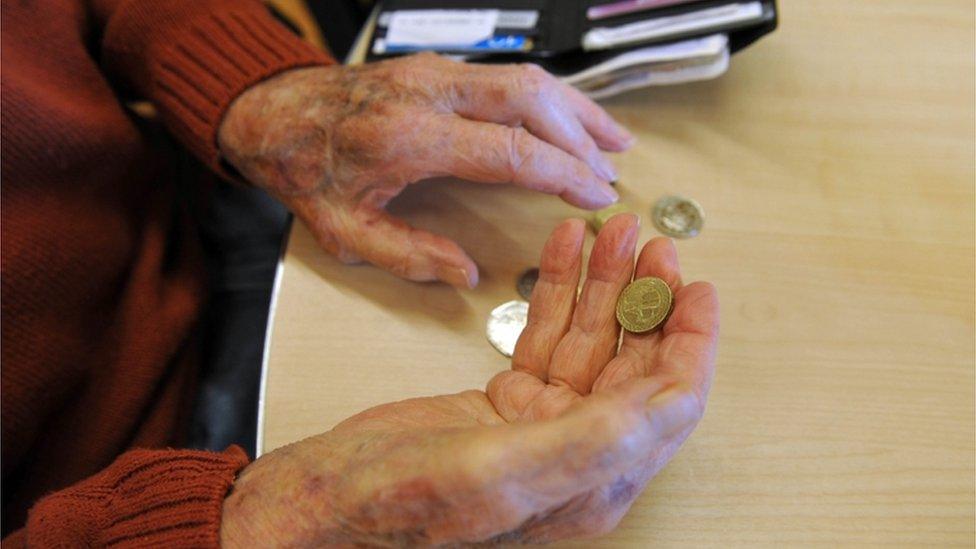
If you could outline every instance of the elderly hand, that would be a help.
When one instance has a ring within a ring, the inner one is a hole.
[[[554,231],[543,251],[540,277],[532,297],[528,324],[517,345],[510,370],[493,377],[486,390],[408,400],[375,407],[345,421],[331,431],[271,452],[244,469],[224,505],[221,535],[224,546],[429,545],[510,541],[539,542],[603,533],[614,527],[646,484],[672,457],[701,418],[712,375],[718,331],[718,304],[714,288],[705,282],[682,285],[674,247],[666,238],[650,241],[632,266],[638,225],[633,215],[617,215],[606,224],[595,242],[585,283],[577,302],[584,228],[579,220],[566,221]],[[674,311],[661,332],[640,335],[625,333],[618,349],[619,329],[614,314],[617,296],[632,277],[657,276],[668,282],[675,294]]]
[[[596,104],[534,65],[490,66],[458,63],[429,53],[355,67],[335,66],[292,70],[252,87],[234,101],[219,129],[218,140],[222,154],[241,174],[282,201],[307,225],[321,246],[345,262],[369,261],[404,278],[421,281],[438,279],[463,288],[477,285],[479,271],[469,256],[453,241],[409,226],[385,213],[383,206],[410,183],[429,178],[449,175],[481,183],[511,183],[559,196],[575,206],[592,209],[607,206],[618,198],[608,183],[616,178],[613,167],[599,150],[622,151],[633,138]]]

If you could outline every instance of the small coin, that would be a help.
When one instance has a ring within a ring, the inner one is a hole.
[[[702,207],[694,200],[678,196],[665,196],[656,203],[652,212],[653,223],[660,232],[666,235],[677,238],[690,238],[699,234],[703,226],[705,216]]]
[[[593,213],[590,219],[590,224],[594,231],[594,232],[599,233],[605,223],[614,216],[621,213],[630,213],[630,210],[622,204],[617,203],[597,211]]]
[[[519,278],[516,285],[519,295],[527,301],[531,299],[532,292],[539,276],[539,268],[530,268],[522,273]]]
[[[487,320],[486,333],[487,338],[494,348],[507,357],[511,357],[518,339],[527,322],[528,302],[520,300],[515,300],[504,303],[492,310]]]
[[[645,277],[633,281],[622,291],[617,301],[616,316],[622,327],[628,331],[635,333],[642,333],[652,331],[663,325],[672,309],[673,303],[673,295],[667,283],[660,278],[652,277]]]

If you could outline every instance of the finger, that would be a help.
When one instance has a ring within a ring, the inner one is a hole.
[[[586,224],[581,219],[568,219],[556,227],[545,244],[541,255],[539,277],[533,290],[526,326],[520,336],[513,353],[512,370],[529,373],[544,381],[548,379],[548,369],[552,354],[560,340],[569,328],[573,313],[581,270],[581,258]]]
[[[627,352],[622,348],[617,360],[610,364],[595,385],[597,391],[628,383],[635,378],[650,375],[666,375],[681,379],[688,383],[703,402],[709,390],[714,372],[719,326],[719,308],[717,294],[713,285],[703,282],[696,282],[679,288],[675,295],[675,307],[658,340],[652,343],[653,350],[639,350],[645,342],[629,347]]]
[[[577,89],[568,86],[567,95],[582,125],[593,138],[600,148],[607,151],[621,152],[631,147],[636,141],[635,137],[625,128],[613,119],[611,115]]]
[[[441,236],[415,228],[379,209],[367,209],[348,213],[340,212],[341,220],[335,230],[335,237],[341,247],[348,250],[354,255],[402,278],[415,281],[428,281],[439,280],[460,288],[472,288],[478,284],[478,270],[472,259],[454,242]]]
[[[467,65],[468,70],[463,78],[457,79],[454,109],[468,117],[509,125],[517,125],[528,119],[525,113],[538,110],[539,106],[556,102],[568,109],[571,115],[578,119],[583,127],[601,149],[611,151],[622,151],[634,143],[634,137],[598,105],[576,89],[533,64],[499,66]]]
[[[466,118],[512,126],[523,126],[531,133],[542,140],[552,144],[588,164],[595,173],[606,181],[616,181],[617,175],[612,163],[602,154],[593,137],[584,129],[577,112],[567,96],[572,89],[544,70],[533,64],[502,66],[478,66],[475,78],[466,78],[457,84],[464,92],[456,95],[455,112]]]
[[[675,296],[676,302],[675,309],[665,325],[657,354],[657,360],[649,371],[653,375],[667,375],[682,379],[689,384],[703,401],[709,390],[714,373],[715,361],[719,331],[719,303],[716,289],[712,284],[705,282],[695,282],[679,289]]]
[[[540,422],[521,424],[509,429],[498,429],[492,433],[493,439],[479,445],[483,453],[486,448],[504,448],[495,459],[484,460],[484,479],[497,479],[501,490],[512,490],[534,500],[533,505],[544,508],[608,483],[638,466],[657,448],[695,424],[700,416],[697,398],[691,391],[665,378],[647,378],[625,389],[582,399],[579,405],[557,419]],[[530,474],[511,475],[513,469],[534,472]]]
[[[600,150],[593,138],[585,129],[572,111],[556,102],[544,105],[537,106],[524,118],[524,126],[529,132],[543,140],[552,144],[586,163],[596,175],[608,182],[618,181],[618,174],[612,163]]]
[[[619,355],[606,367],[595,384],[594,390],[601,390],[625,381],[630,378],[647,376],[658,344],[663,336],[661,331],[639,334],[624,331]],[[674,294],[681,286],[680,268],[673,240],[659,236],[647,242],[639,254],[633,278],[656,277],[666,281]]]
[[[426,149],[418,152],[422,157],[418,162],[433,175],[451,175],[472,181],[487,183],[510,183],[549,194],[558,195],[570,204],[587,209],[596,209],[608,206],[619,198],[608,182],[594,173],[587,164],[558,148],[537,138],[524,129],[468,120],[454,115],[446,115],[434,126],[436,134]]]
[[[563,337],[555,351],[549,369],[549,383],[557,385],[564,385],[583,395],[589,393],[593,383],[603,369],[616,353],[619,333],[619,327],[615,315],[616,302],[621,291],[630,281],[633,268],[634,251],[638,233],[638,219],[632,214],[620,214],[610,219],[601,230],[591,252],[586,280],[574,312],[569,332]]]

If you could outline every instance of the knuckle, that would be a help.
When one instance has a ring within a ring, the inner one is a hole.
[[[519,66],[519,78],[522,91],[527,95],[535,99],[544,99],[555,81],[554,77],[537,65],[528,63]]]
[[[409,278],[411,273],[411,265],[410,258],[404,254],[398,257],[391,263],[386,266],[387,270],[393,274],[401,278]]]
[[[640,452],[641,446],[642,427],[646,422],[646,418],[639,411],[630,411],[623,413],[613,407],[607,406],[594,413],[590,419],[587,431],[603,433],[603,447],[594,453],[592,467],[608,468],[629,460]]]
[[[515,181],[517,180],[534,153],[534,149],[531,138],[527,131],[522,128],[507,128],[508,136],[507,162],[509,174],[509,181]]]
[[[680,406],[683,417],[691,426],[697,425],[704,416],[707,400],[707,390],[684,381],[679,383],[676,389],[680,392],[676,405]]]
[[[519,66],[526,78],[538,80],[542,81],[547,79],[550,77],[549,73],[536,64],[532,63],[524,63]]]

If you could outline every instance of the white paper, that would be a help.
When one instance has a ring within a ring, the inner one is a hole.
[[[407,46],[420,47],[472,45],[493,36],[500,10],[399,10],[391,15],[385,41],[388,46]]]
[[[616,27],[602,27],[592,29],[585,34],[583,40],[583,50],[595,50],[606,49],[626,44],[654,39],[663,39],[667,37],[732,24],[760,20],[764,12],[760,1],[746,3],[730,4],[672,16],[658,17]]]
[[[630,74],[626,77],[600,88],[584,91],[585,95],[595,100],[607,98],[634,89],[652,86],[671,85],[711,79],[715,78],[726,72],[729,66],[729,52],[727,48],[708,64],[694,65],[688,67],[662,71],[655,70],[651,67],[639,74]]]
[[[631,66],[657,62],[664,62],[699,57],[706,57],[718,55],[726,48],[728,41],[727,36],[722,33],[705,37],[686,40],[662,45],[650,46],[626,52],[577,73],[566,76],[563,80],[571,85],[618,70]]]

